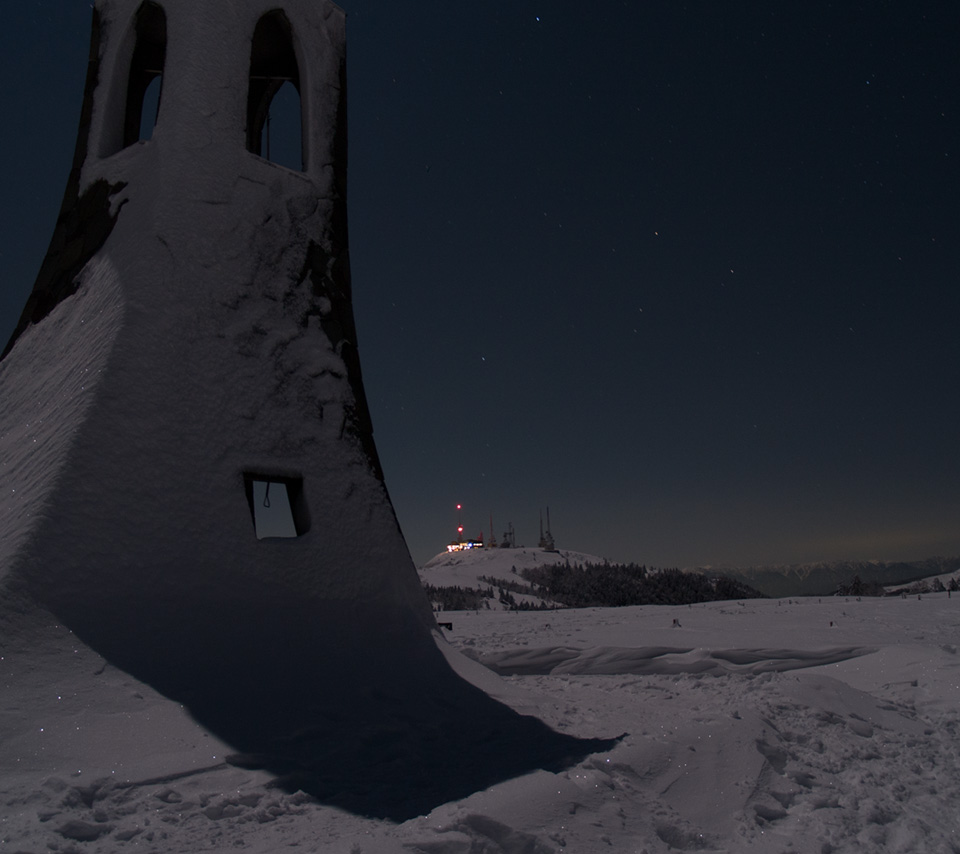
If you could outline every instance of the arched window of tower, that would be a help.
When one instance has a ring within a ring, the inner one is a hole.
[[[143,141],[151,140],[159,111],[160,94],[162,86],[162,76],[157,76],[149,83],[143,98],[138,140]]]
[[[305,170],[307,154],[303,139],[302,106],[300,88],[300,73],[291,26],[285,14],[278,9],[263,16],[257,25],[252,39],[246,134],[247,149],[257,155],[294,170]]]
[[[136,42],[129,71],[124,119],[122,148],[151,137],[159,112],[166,50],[167,34],[166,15],[159,4],[147,0],[138,9],[135,19],[135,30]]]
[[[291,82],[284,82],[271,101],[261,135],[260,153],[262,157],[290,169],[303,170],[301,111],[300,95]]]

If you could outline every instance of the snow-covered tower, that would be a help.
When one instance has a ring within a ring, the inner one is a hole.
[[[351,302],[345,207],[346,146],[343,12],[327,0],[96,0],[89,69],[74,164],[52,241],[26,308],[0,363],[0,642],[67,655],[78,643],[63,639],[60,623],[102,657],[186,706],[197,720],[237,750],[236,763],[267,768],[319,797],[362,812],[402,819],[515,774],[560,763],[603,745],[559,735],[532,718],[518,716],[456,675],[433,637],[436,626],[385,490],[362,386]],[[270,161],[266,133],[272,100],[286,89],[299,104],[300,157],[283,165]]]
[[[1,567],[88,635],[102,635],[105,621],[131,620],[129,638],[160,630],[169,613],[181,613],[183,593],[217,611],[254,594],[257,602],[313,601],[337,626],[356,621],[384,635],[426,633],[433,622],[383,484],[362,385],[351,301],[347,240],[344,15],[325,0],[96,0],[88,78],[74,167],[48,256],[3,361],[4,408],[12,423],[4,431],[3,512],[8,533]],[[286,84],[299,104],[301,168],[282,167],[263,156],[263,134],[274,95]]]

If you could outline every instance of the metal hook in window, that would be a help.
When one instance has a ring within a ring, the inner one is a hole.
[[[263,504],[264,508],[270,508],[271,505],[269,497],[270,481],[267,481],[266,484],[265,494]]]

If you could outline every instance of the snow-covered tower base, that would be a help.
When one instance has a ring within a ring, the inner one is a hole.
[[[331,750],[350,753],[361,791],[371,791],[361,754],[372,737],[384,750],[384,721],[397,762],[415,763],[449,739],[449,717],[510,733],[523,745],[503,768],[476,757],[474,772],[453,788],[463,790],[576,751],[573,742],[506,711],[453,675],[432,640],[434,623],[384,487],[363,392],[351,306],[345,206],[345,113],[343,13],[325,0],[97,0],[88,80],[73,171],[47,259],[0,367],[2,625],[11,626],[37,609],[50,612],[106,658],[182,702],[246,756],[282,773],[311,777],[320,796],[331,796],[320,772]],[[269,161],[263,134],[273,96],[290,83],[300,103],[300,170]],[[343,804],[376,813],[368,798],[343,796]],[[159,96],[150,138],[140,132],[152,112],[151,90]],[[397,719],[436,722],[416,734]],[[448,792],[418,798],[406,790],[412,810]],[[380,767],[380,789],[400,776]]]

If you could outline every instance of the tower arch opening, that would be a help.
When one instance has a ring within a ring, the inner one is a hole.
[[[167,26],[166,15],[162,7],[151,0],[145,0],[138,9],[134,20],[135,44],[129,70],[121,147],[125,148],[137,142],[151,137],[159,114],[167,41]]]
[[[261,17],[256,26],[252,40],[247,107],[246,146],[248,151],[289,168],[302,171],[306,168],[307,152],[305,143],[300,69],[294,42],[293,30],[287,17],[281,10],[274,10]]]
[[[157,76],[148,84],[143,97],[138,137],[139,141],[146,141],[151,139],[159,111],[159,104],[162,87],[162,76]]]

